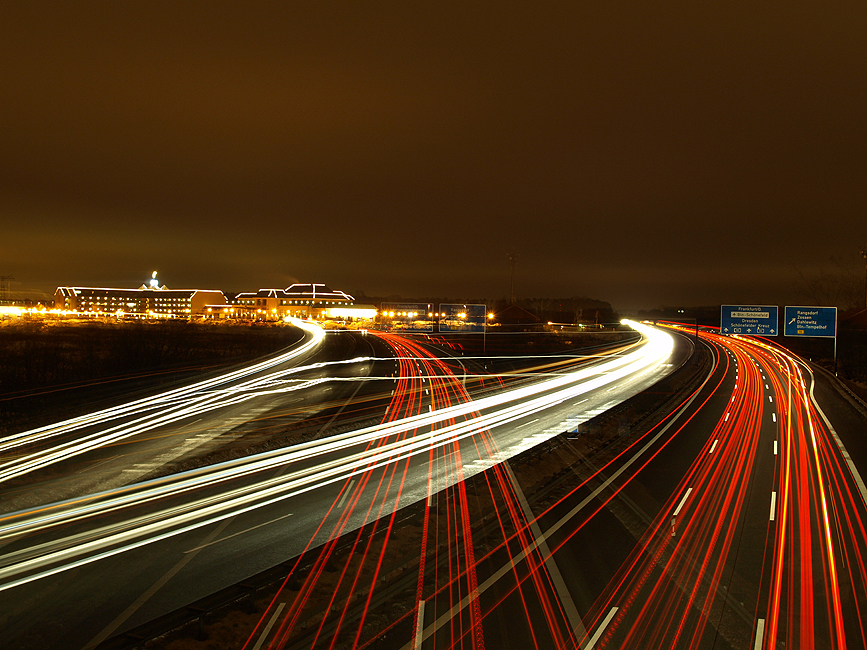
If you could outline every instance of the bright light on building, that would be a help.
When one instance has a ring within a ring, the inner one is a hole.
[[[328,318],[348,318],[369,319],[373,319],[377,313],[376,309],[370,308],[338,307],[327,308],[326,314]]]

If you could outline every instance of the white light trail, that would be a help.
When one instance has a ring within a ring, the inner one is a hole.
[[[507,390],[482,399],[380,425],[339,434],[326,439],[304,443],[105,492],[0,516],[0,542],[6,543],[31,534],[58,534],[57,538],[0,555],[0,591],[179,534],[308,492],[417,455],[427,455],[432,447],[441,447],[542,411],[666,361],[671,352],[673,340],[669,334],[635,323],[628,323],[645,337],[644,345],[626,355],[529,385]],[[122,516],[126,508],[152,504],[156,508],[144,514]],[[75,534],[62,533],[71,523],[93,526]],[[289,468],[277,476],[257,479],[254,475],[278,468]],[[111,513],[113,523],[99,524],[96,518]],[[365,447],[374,440],[385,443],[372,450]],[[166,503],[168,499],[182,501],[177,506]]]

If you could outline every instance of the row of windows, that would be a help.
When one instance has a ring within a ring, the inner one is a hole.
[[[352,304],[344,301],[313,301],[309,300],[305,301],[300,300],[296,301],[292,300],[280,300],[279,305],[311,305],[315,304],[324,305],[346,305]],[[243,299],[235,301],[235,304],[244,305],[249,305],[266,306],[268,303],[268,299],[247,300]]]

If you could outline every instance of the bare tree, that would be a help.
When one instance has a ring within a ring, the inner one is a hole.
[[[799,276],[798,288],[801,294],[812,304],[820,306],[836,306],[843,309],[859,306],[863,302],[862,285],[862,279],[855,263],[831,255],[829,259],[829,264],[819,269],[817,273],[810,275],[805,274],[803,270],[796,266],[795,270]]]

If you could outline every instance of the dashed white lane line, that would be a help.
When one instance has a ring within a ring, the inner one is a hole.
[[[776,498],[776,494],[775,490],[772,494],[770,512],[770,521],[775,521]]]
[[[424,625],[424,618],[425,600],[419,600],[416,619],[416,633],[414,639],[413,650],[421,650],[422,646]]]
[[[773,422],[776,422],[776,414],[774,413],[772,413]]]
[[[618,606],[613,606],[589,641],[586,650],[595,650],[595,646],[598,641],[599,640],[612,619],[618,610]]]
[[[692,490],[692,487],[687,489],[687,490],[676,509],[673,513],[673,516],[677,516],[684,505],[688,497]]]
[[[533,535],[544,558],[544,563],[559,598],[570,627],[578,639],[586,635],[586,629],[572,597],[555,561],[553,555],[530,507],[525,495],[513,473],[508,461],[506,461],[503,466],[517,497]]]
[[[777,455],[777,440],[775,440],[774,443],[774,455]]]
[[[765,619],[761,618],[757,619],[756,632],[756,637],[754,646],[754,650],[761,650],[763,643],[764,628],[765,624]]]
[[[253,647],[252,650],[258,650],[261,648],[269,633],[286,603],[281,601],[263,631],[257,642]]]
[[[338,504],[337,508],[342,508],[350,491],[351,491],[353,485],[356,479],[351,479]]]
[[[773,402],[773,400],[772,396],[769,395],[768,397],[770,402]]]
[[[190,553],[215,544],[219,543],[262,527],[276,522],[291,516],[294,514],[292,513],[289,513],[246,529],[201,545],[183,552],[185,553]]]
[[[729,413],[726,413],[724,420],[725,421],[727,422],[729,418]]]
[[[520,425],[515,429],[524,427],[539,421],[539,418],[537,418],[529,422]]]
[[[179,571],[190,561],[195,557],[197,553],[189,552],[146,591],[142,594],[126,609],[84,647],[88,649],[94,648],[112,635],[116,629],[130,617]],[[216,537],[231,523],[232,519],[226,519],[205,537],[203,547]]]
[[[714,440],[713,444],[709,452],[707,453],[713,453],[717,445],[718,441],[718,439],[716,440]]]

